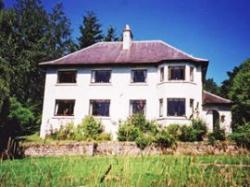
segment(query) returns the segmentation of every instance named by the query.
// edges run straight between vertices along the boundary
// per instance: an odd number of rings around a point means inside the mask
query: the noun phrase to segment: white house
[[[213,125],[220,120],[220,125],[229,133],[231,130],[231,123],[230,100],[225,99],[210,93],[203,90],[202,86],[203,80],[206,75],[208,60],[194,57],[160,40],[144,41],[133,41],[130,28],[127,25],[123,33],[123,41],[111,42],[99,42],[88,47],[52,61],[39,63],[46,71],[46,76],[43,109],[40,137],[44,137],[53,129],[58,129],[69,122],[79,124],[86,115],[93,115],[100,119],[104,125],[105,131],[111,133],[115,139],[118,128],[119,120],[124,120],[133,113],[142,112],[150,120],[156,120],[161,124],[166,125],[174,123],[183,124],[189,124],[192,117],[193,118],[199,117],[206,121],[209,131],[213,131]]]

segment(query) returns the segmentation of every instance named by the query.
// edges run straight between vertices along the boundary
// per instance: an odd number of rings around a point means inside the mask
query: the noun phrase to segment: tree
[[[220,88],[213,79],[214,78],[209,78],[210,79],[206,79],[204,82],[203,86],[204,90],[208,91],[214,94],[220,95]]]
[[[116,38],[115,29],[111,26],[110,25],[107,31],[107,35],[104,37],[104,41],[118,41],[119,39],[117,36]]]
[[[236,75],[242,67],[240,66],[238,67],[233,67],[235,68],[231,71],[227,72],[228,78],[229,79],[224,80],[222,83],[220,92],[221,92],[222,97],[229,98],[229,91],[232,86],[233,82],[233,80]]]
[[[87,47],[93,44],[102,40],[103,38],[102,34],[101,25],[94,12],[90,11],[88,11],[86,16],[83,17],[83,23],[80,27],[80,37],[78,38],[79,44],[79,49]]]
[[[250,59],[247,59],[240,67],[240,69],[234,77],[232,83],[232,84],[229,90],[229,94],[230,98],[234,103],[233,107],[232,108],[233,116],[233,120],[234,124],[242,125],[243,124],[247,122],[250,122]]]
[[[4,5],[3,0],[0,0],[0,9],[1,11],[4,7]]]

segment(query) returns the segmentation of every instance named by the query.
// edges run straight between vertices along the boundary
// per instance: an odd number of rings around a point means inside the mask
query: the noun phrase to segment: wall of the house
[[[77,84],[57,84],[57,69],[53,68],[47,69],[45,87],[42,122],[41,129],[41,137],[44,137],[52,129],[57,129],[69,122],[80,123],[84,116],[89,115],[89,99],[110,99],[110,117],[100,117],[105,127],[105,131],[111,133],[115,139],[119,120],[125,120],[129,115],[129,99],[146,99],[146,118],[152,120],[158,120],[160,124],[180,123],[185,124],[190,123],[189,117],[192,113],[189,103],[190,98],[194,99],[194,106],[198,106],[198,113],[202,113],[202,75],[201,68],[188,63],[177,64],[186,66],[186,81],[167,81],[168,75],[168,70],[167,66],[172,65],[176,65],[176,63],[169,63],[167,64],[162,64],[158,67],[153,66],[141,67],[147,69],[147,83],[131,83],[131,69],[136,68],[137,67],[110,67],[108,66],[104,68],[77,68]],[[186,117],[167,117],[167,98],[186,98]],[[76,99],[75,103],[74,116],[54,116],[55,104],[55,99]],[[110,84],[96,84],[90,83],[91,77],[91,69],[112,69],[111,82]],[[163,107],[163,117],[159,117],[159,99],[164,98]],[[163,66],[165,67],[165,80],[160,83],[160,73],[159,69]],[[189,70],[190,66],[194,66],[194,81],[190,82],[190,75]]]
[[[229,106],[204,106],[203,108],[202,117],[205,122],[206,122],[208,129],[209,132],[212,132],[213,130],[213,110],[217,111],[219,114],[219,124],[221,129],[225,129],[225,132],[228,134],[232,132],[231,124],[232,120],[232,118],[231,111]],[[221,117],[224,116],[224,121],[221,121]]]

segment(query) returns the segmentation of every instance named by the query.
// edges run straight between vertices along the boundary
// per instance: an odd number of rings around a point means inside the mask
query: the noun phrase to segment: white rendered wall
[[[87,68],[83,67],[79,68],[75,68],[77,71],[77,84],[57,84],[57,70],[68,69],[68,68],[48,69],[46,75],[42,122],[41,129],[41,137],[45,137],[51,129],[58,129],[63,125],[72,122],[79,124],[84,117],[89,114],[89,99],[110,99],[110,117],[101,117],[106,132],[111,133],[114,139],[116,139],[116,133],[118,129],[118,120],[125,120],[129,115],[129,101],[132,99],[146,99],[146,118],[150,120],[155,120],[164,125],[175,123],[186,124],[190,123],[189,117],[192,113],[192,110],[189,105],[189,100],[194,98],[194,106],[198,106],[198,113],[201,114],[202,110],[202,75],[201,68],[188,63],[177,64],[175,63],[169,63],[165,64],[162,64],[158,67],[153,66],[141,67],[117,67]],[[167,98],[186,98],[186,117],[167,117]],[[75,99],[75,103],[74,116],[54,116],[55,102],[56,99]],[[97,84],[99,83],[90,83],[91,79],[91,69],[112,69],[111,79],[111,83]],[[168,81],[168,66],[172,65],[186,65],[186,81]],[[147,79],[146,83],[131,83],[131,70],[137,68],[147,69]],[[159,118],[159,99],[163,97],[163,116]],[[159,69],[164,65],[165,75],[165,80],[161,83]],[[194,66],[194,81],[190,82],[189,71],[190,66]]]

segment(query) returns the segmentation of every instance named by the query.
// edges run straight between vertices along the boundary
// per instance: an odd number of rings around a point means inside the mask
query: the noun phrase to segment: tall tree
[[[107,29],[107,34],[104,38],[104,41],[118,41],[119,39],[116,35],[115,30],[113,26],[109,26],[108,31]]]
[[[234,76],[231,87],[230,86],[229,93],[230,99],[233,100],[234,104],[232,109],[233,113],[233,120],[234,124],[236,124],[240,125],[245,123],[246,122],[250,122],[250,59],[248,59],[241,65],[239,70],[237,74]]]
[[[206,79],[204,82],[203,86],[204,90],[208,91],[214,94],[220,95],[220,88],[213,79],[214,78],[209,78],[210,79]]]
[[[93,44],[102,40],[103,38],[102,34],[101,25],[99,22],[99,21],[94,12],[90,11],[88,11],[86,16],[83,17],[83,23],[80,27],[80,37],[78,38],[79,44],[79,49],[87,47]]]

